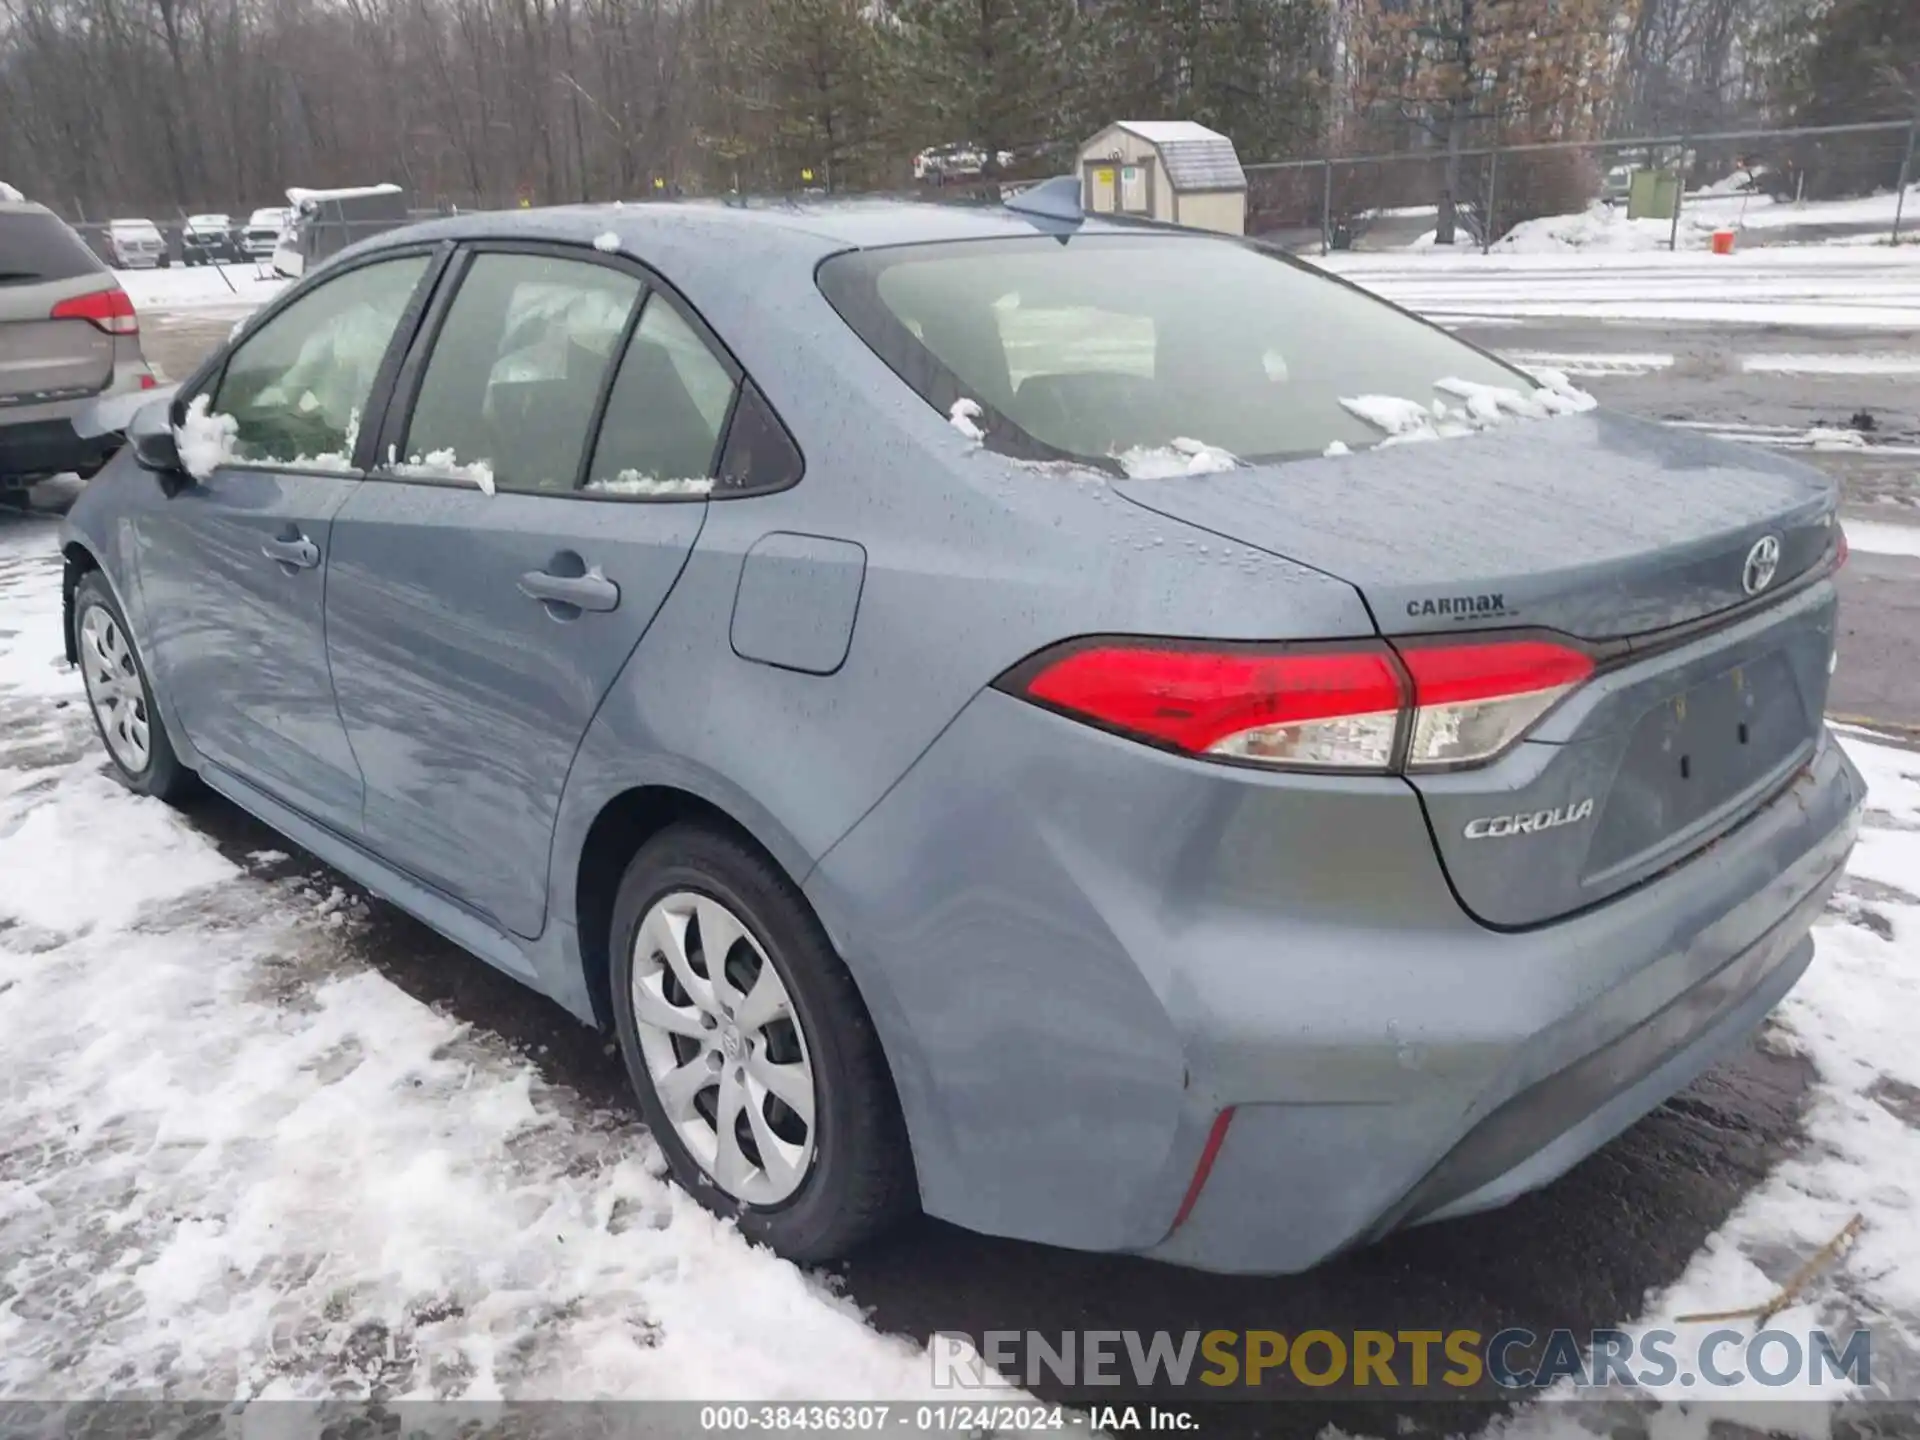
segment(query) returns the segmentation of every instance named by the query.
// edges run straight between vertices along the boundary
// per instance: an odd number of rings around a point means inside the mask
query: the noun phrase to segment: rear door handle
[[[545,604],[569,605],[583,611],[607,612],[616,609],[621,599],[618,585],[596,572],[575,576],[556,575],[546,571],[530,571],[520,577],[518,587],[524,594]]]
[[[310,570],[318,565],[321,559],[319,548],[309,539],[304,536],[291,538],[267,540],[262,546],[262,555],[279,563]]]

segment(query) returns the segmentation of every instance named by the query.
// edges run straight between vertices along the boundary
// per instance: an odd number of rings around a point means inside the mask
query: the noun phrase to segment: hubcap
[[[130,646],[114,616],[102,606],[94,605],[87,610],[81,622],[79,647],[81,666],[89,700],[112,756],[130,774],[138,775],[147,768],[151,753],[147,699]]]
[[[735,1200],[759,1206],[776,1205],[794,1194],[805,1178],[815,1154],[815,1092],[809,1052],[787,989],[760,945],[730,909],[710,897],[682,890],[656,901],[639,926],[633,954],[631,1000],[642,1056],[660,1100],[677,1135],[712,1181]]]

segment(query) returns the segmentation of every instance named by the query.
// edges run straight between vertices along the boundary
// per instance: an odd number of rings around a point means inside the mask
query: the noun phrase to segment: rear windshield
[[[1452,405],[1475,386],[1531,391],[1530,379],[1452,337],[1316,271],[1233,238],[1159,235],[1018,238],[877,249],[832,257],[817,272],[822,291],[845,320],[919,394],[969,432],[981,429],[988,447],[1033,458],[1074,458],[1133,474],[1163,473],[1140,461],[1173,460],[1173,474],[1205,470],[1207,458],[1272,461],[1375,446],[1400,426],[1394,408]]]
[[[77,234],[50,212],[38,211],[8,211],[0,211],[0,285],[19,285],[61,281],[99,273],[104,267]]]

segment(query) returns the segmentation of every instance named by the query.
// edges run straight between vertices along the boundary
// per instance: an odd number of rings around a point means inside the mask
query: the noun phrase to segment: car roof
[[[757,250],[776,249],[817,259],[849,249],[1061,234],[1062,221],[1032,216],[1000,204],[947,204],[907,199],[805,199],[652,201],[474,213],[436,219],[390,231],[352,248],[357,251],[426,239],[521,239],[589,243],[609,231],[640,255],[675,242],[709,242],[731,232]],[[1076,233],[1139,234],[1139,225],[1089,216],[1079,222]],[[1168,230],[1169,234],[1206,238],[1209,232]]]

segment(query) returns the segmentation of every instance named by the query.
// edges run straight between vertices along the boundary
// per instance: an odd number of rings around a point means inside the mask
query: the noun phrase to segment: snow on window
[[[985,432],[978,422],[984,413],[981,404],[969,398],[963,397],[955,401],[949,411],[949,423],[969,440],[979,442],[985,440]]]
[[[585,487],[588,492],[630,496],[706,495],[712,491],[713,481],[705,477],[679,478],[660,478],[631,469],[624,469],[610,477],[598,477],[588,481]]]
[[[182,424],[174,428],[176,445],[182,464],[194,478],[204,481],[220,466],[233,463],[238,457],[236,451],[238,423],[234,416],[210,411],[210,395],[202,394],[192,399]]]
[[[290,468],[343,472],[355,472],[353,458],[359,437],[361,413],[357,407],[350,411],[340,449],[312,455],[302,454],[284,463]]]
[[[1339,402],[1349,412],[1386,433],[1381,446],[1466,436],[1522,419],[1534,420],[1589,411],[1598,404],[1594,397],[1572,386],[1560,372],[1542,371],[1538,387],[1530,391],[1455,378],[1437,380],[1433,388],[1459,402],[1451,405],[1444,397],[1427,404],[1406,397],[1383,395],[1344,396]]]
[[[405,478],[453,479],[469,481],[490,497],[496,493],[495,479],[490,461],[483,459],[462,463],[453,449],[447,448],[409,456],[408,461],[390,466],[392,473]]]
[[[609,231],[599,234],[593,241],[594,248],[599,252],[611,254],[619,250],[620,243],[619,238],[614,232]]]
[[[1177,438],[1167,447],[1137,447],[1121,452],[1116,457],[1128,479],[1156,479],[1224,472],[1236,468],[1239,462],[1229,452],[1191,438]]]

